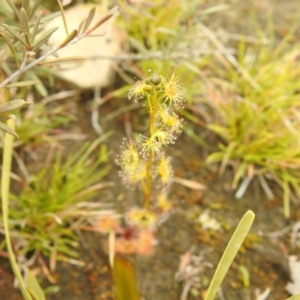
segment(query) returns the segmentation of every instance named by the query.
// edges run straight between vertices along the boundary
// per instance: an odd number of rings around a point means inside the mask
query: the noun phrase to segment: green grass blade
[[[9,212],[9,198],[10,180],[12,153],[13,136],[5,132],[4,143],[3,159],[2,172],[1,189],[2,199],[2,203],[3,223],[5,234],[7,249],[9,256],[10,263],[14,274],[18,280],[22,294],[25,300],[32,300],[32,298],[26,289],[24,282],[16,261],[13,251],[10,238],[8,218]],[[8,123],[8,127],[13,130],[14,126],[14,120],[9,118]]]
[[[249,210],[245,214],[241,220],[230,240],[225,250],[216,270],[206,295],[205,300],[213,300],[227,272],[233,260],[240,248],[244,240],[250,229],[253,222],[255,216],[253,212]]]
[[[298,295],[295,295],[284,300],[300,300],[300,294],[296,294]]]
[[[46,300],[45,295],[36,278],[33,274],[28,268],[27,271],[27,282],[26,280],[27,289],[33,297],[36,300]]]

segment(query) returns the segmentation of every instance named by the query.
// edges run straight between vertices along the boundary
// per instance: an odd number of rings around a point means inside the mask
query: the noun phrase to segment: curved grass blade
[[[219,263],[212,280],[209,287],[206,295],[205,300],[213,300],[227,272],[233,260],[240,248],[251,227],[255,216],[253,212],[249,210],[245,213],[243,217],[239,223],[226,248]]]
[[[16,132],[4,123],[0,122],[0,129],[13,136],[17,138],[18,138],[18,136]]]
[[[29,80],[25,81],[20,81],[16,82],[6,85],[6,88],[13,87],[22,87],[29,86],[41,83],[39,80]]]
[[[33,274],[29,269],[26,270],[27,274],[26,287],[28,291],[32,296],[35,300],[46,300],[45,295],[36,278]]]
[[[25,300],[33,300],[28,292],[25,287],[25,283],[24,282],[15,257],[14,254],[11,242],[8,219],[9,213],[9,201],[10,179],[12,155],[13,136],[5,133],[4,142],[2,170],[1,187],[2,205],[3,225],[4,229],[6,244],[10,262],[14,274],[18,280],[22,294]],[[7,126],[13,131],[14,127],[14,120],[10,119]]]

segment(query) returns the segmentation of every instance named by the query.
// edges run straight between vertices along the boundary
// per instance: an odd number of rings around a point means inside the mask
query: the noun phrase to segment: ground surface
[[[269,201],[256,181],[252,184],[242,199],[235,199],[231,186],[232,175],[229,169],[221,178],[218,175],[216,166],[206,166],[204,162],[207,155],[207,151],[183,134],[174,147],[168,150],[172,153],[176,176],[205,184],[208,188],[204,191],[193,190],[174,183],[172,189],[173,211],[167,221],[158,228],[156,236],[158,243],[151,255],[129,257],[136,267],[143,298],[149,300],[179,300],[185,284],[174,279],[179,266],[180,256],[193,248],[194,255],[203,257],[203,261],[211,263],[212,267],[206,267],[200,276],[201,280],[187,299],[198,299],[205,289],[235,227],[242,216],[249,209],[254,210],[256,217],[252,230],[242,250],[238,255],[229,271],[223,286],[224,299],[255,299],[258,291],[262,292],[268,288],[272,289],[268,300],[285,299],[289,295],[283,290],[289,279],[285,249],[290,255],[300,249],[290,249],[289,234],[269,237],[269,233],[278,231],[300,219],[300,212],[293,206],[291,220],[287,221],[283,219],[281,191],[274,186],[276,199]],[[56,294],[50,294],[46,299],[53,300],[71,299],[78,300],[89,300],[112,299],[112,279],[107,256],[104,249],[105,239],[100,234],[84,233],[79,235],[82,246],[80,247],[81,259],[87,263],[83,268],[61,263],[53,275],[60,289]],[[298,1],[240,1],[231,1],[233,8],[212,24],[212,29],[221,26],[232,32],[239,28],[240,32],[251,33],[249,11],[257,15],[262,23],[266,23],[266,12],[273,9],[278,36],[282,36],[287,32],[290,19],[297,7]],[[0,270],[0,299],[9,300],[21,300],[22,298],[17,290],[12,287],[13,277],[10,272],[8,262],[2,259]],[[112,152],[117,152],[124,132],[124,118],[120,117],[103,124],[103,129],[114,128],[116,133],[108,140],[108,145]],[[124,207],[136,202],[133,191],[128,195],[117,175],[117,167],[108,177],[117,183],[118,188],[107,192],[110,202],[124,194]],[[222,224],[222,231],[205,230],[194,221],[204,210],[209,210],[210,216]],[[82,122],[78,131],[85,132],[90,131],[89,116],[85,105],[82,101],[77,106]],[[101,113],[104,117],[121,104],[110,102],[101,108]],[[202,128],[196,128],[195,132],[213,144],[215,138]],[[245,266],[250,275],[250,287],[245,285],[240,267]],[[50,286],[46,279],[43,286]]]

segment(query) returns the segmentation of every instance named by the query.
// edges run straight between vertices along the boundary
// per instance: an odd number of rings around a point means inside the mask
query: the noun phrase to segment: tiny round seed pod
[[[145,92],[149,92],[153,91],[153,86],[152,85],[148,85],[148,84],[144,86],[144,90]]]
[[[161,76],[157,75],[155,75],[150,78],[152,84],[156,85],[160,84],[161,80]]]

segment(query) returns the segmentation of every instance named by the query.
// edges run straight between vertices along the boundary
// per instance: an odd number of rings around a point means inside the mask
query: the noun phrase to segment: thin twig
[[[74,38],[67,43],[65,45],[64,42],[60,45],[48,51],[40,57],[35,60],[29,64],[25,66],[22,66],[7,78],[1,83],[0,84],[0,89],[3,88],[15,78],[21,74],[25,72],[34,67],[44,60],[50,56],[55,54],[56,53],[61,49],[76,43],[80,40],[88,36],[90,32],[85,33],[80,36]]]
[[[141,53],[135,54],[125,54],[127,53],[122,54],[112,55],[108,54],[96,55],[85,57],[89,60],[107,59],[120,61],[129,60],[135,61],[146,60],[154,60],[152,59],[160,60],[164,60],[187,59],[198,58],[202,55],[206,55],[218,53],[227,54],[229,53],[234,55],[235,51],[234,50],[226,49],[226,51],[218,50],[206,50],[204,49],[191,51],[191,47],[186,49],[181,49],[181,52],[177,52],[169,54],[164,53],[160,51],[150,52],[146,54]]]

